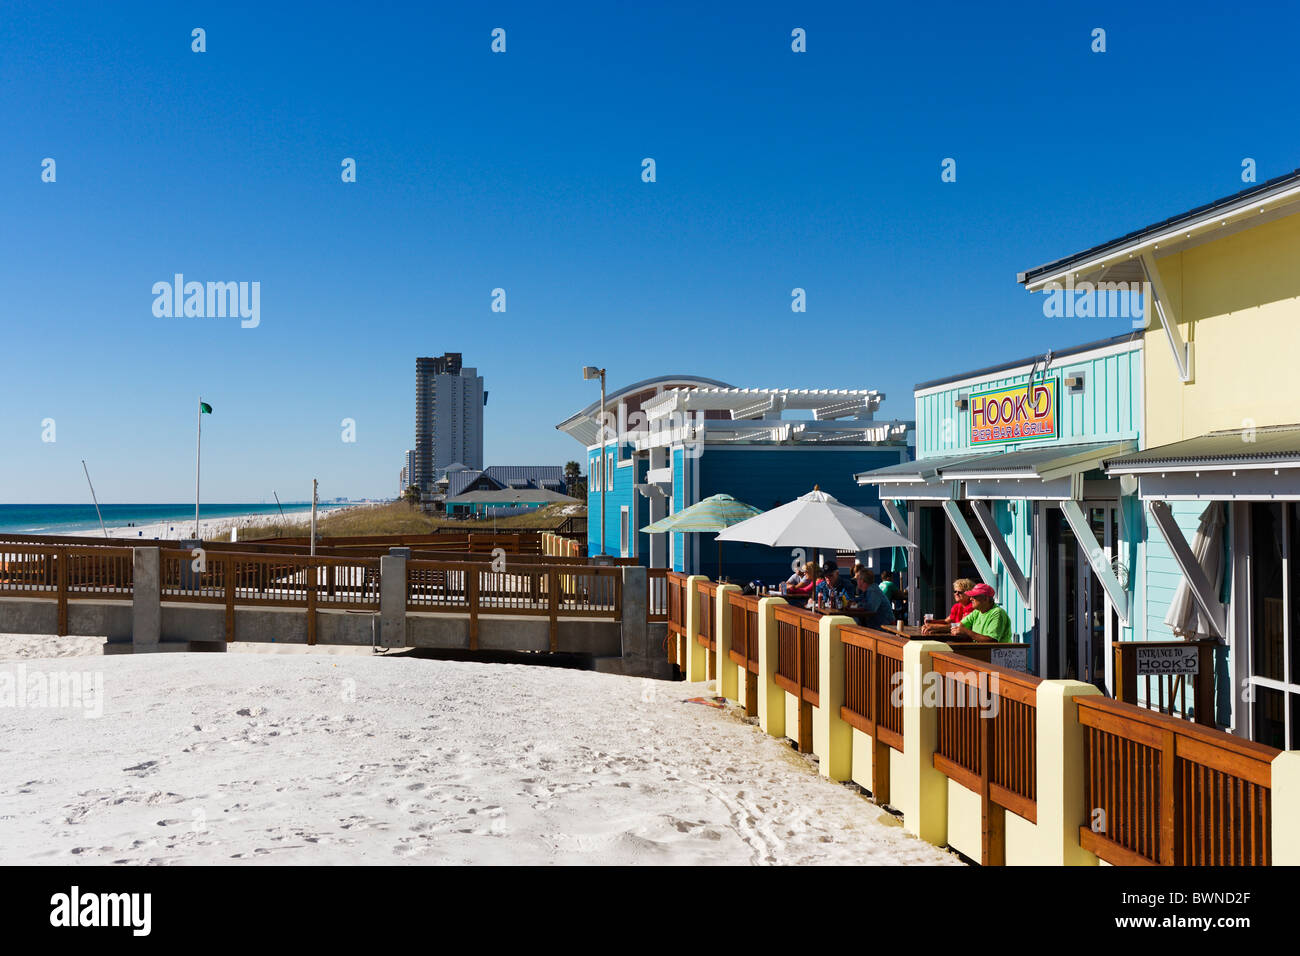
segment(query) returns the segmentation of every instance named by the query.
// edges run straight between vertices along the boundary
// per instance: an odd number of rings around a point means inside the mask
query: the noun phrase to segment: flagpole
[[[199,530],[200,503],[200,471],[201,449],[201,430],[202,400],[200,394],[197,409],[196,450],[196,495],[195,528],[194,538],[200,540]]]

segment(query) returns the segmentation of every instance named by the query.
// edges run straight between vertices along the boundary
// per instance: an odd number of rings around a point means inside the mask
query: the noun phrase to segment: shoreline
[[[257,512],[213,518],[200,518],[199,527],[201,540],[230,540],[230,531],[272,524],[281,520],[293,524],[309,521],[311,508],[285,509],[283,520],[278,513]],[[132,525],[105,525],[109,538],[155,540],[187,540],[193,538],[193,518]],[[102,535],[98,528],[65,531],[48,532],[52,535],[64,537],[98,537]],[[317,510],[318,518],[322,518],[360,505],[320,505]]]

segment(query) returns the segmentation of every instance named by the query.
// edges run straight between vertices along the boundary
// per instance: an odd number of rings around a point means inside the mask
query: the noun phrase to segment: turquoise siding
[[[1142,413],[1142,343],[1134,342],[1130,348],[1108,355],[1080,355],[1046,373],[1038,369],[1034,379],[1051,378],[1057,382],[1057,438],[972,446],[970,439],[970,411],[955,408],[956,399],[975,390],[1025,384],[1029,373],[990,375],[915,395],[918,459],[966,453],[979,454],[1107,441],[1140,440]],[[1036,557],[1033,537],[1035,504],[1027,500],[987,502],[997,525],[1021,569],[1031,580]],[[1129,496],[1119,502],[1124,513],[1118,550],[1122,562],[1128,570],[1136,608],[1141,608],[1145,585],[1140,544],[1144,535],[1141,504]],[[1020,598],[1004,565],[993,551],[991,557],[999,603],[1007,610],[1018,639],[1033,643],[1036,637],[1033,612]],[[1146,622],[1136,613],[1130,627],[1120,627],[1119,640],[1137,640],[1146,630]],[[1064,385],[1065,378],[1082,374],[1085,383],[1082,392],[1070,392]]]
[[[1176,639],[1164,620],[1182,578],[1182,574],[1159,527],[1152,522],[1149,527],[1146,545],[1145,602],[1142,607],[1145,626],[1145,639],[1162,641]],[[1188,542],[1192,542],[1196,533],[1200,516],[1206,508],[1206,502],[1184,501],[1173,501],[1168,503],[1176,522]]]
[[[979,453],[1057,444],[1134,439],[1139,438],[1141,419],[1141,351],[1136,345],[1131,351],[1087,359],[1053,370],[1050,375],[1058,380],[1058,438],[1023,442],[1018,444],[992,443],[972,447],[969,440],[970,413],[953,407],[957,398],[977,388],[1012,386],[1027,382],[1028,374],[993,376],[973,384],[949,387],[916,397],[917,458],[958,454],[969,451]],[[1070,393],[1063,385],[1064,378],[1079,373],[1084,375],[1085,389],[1080,393]],[[1043,378],[1041,370],[1035,379]]]
[[[672,453],[673,485],[672,513],[676,513],[688,505],[685,489],[686,468],[684,453],[682,449],[675,449]],[[684,553],[686,538],[684,534],[671,534],[673,553],[673,570],[684,574],[687,565]]]
[[[645,499],[635,491],[635,482],[643,479],[644,468],[634,463],[613,467],[612,475],[606,475],[605,508],[605,553],[617,557],[620,553],[621,508],[628,507],[632,531],[647,524]],[[591,489],[599,451],[590,448],[588,455],[589,490],[588,495],[588,555],[600,553],[600,524],[601,491]],[[606,457],[616,450],[612,443],[605,448]]]

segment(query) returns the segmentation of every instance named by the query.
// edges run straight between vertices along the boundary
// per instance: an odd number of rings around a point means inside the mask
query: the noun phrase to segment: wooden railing
[[[1210,727],[1215,726],[1214,661],[1216,641],[1128,641],[1113,643],[1116,699],[1163,713],[1191,720]],[[1160,664],[1173,661],[1188,655],[1196,662],[1196,674],[1160,673]]]
[[[670,572],[666,575],[668,604],[666,651],[668,661],[682,668],[687,664],[683,656],[682,639],[685,635],[687,596],[686,586],[687,576],[676,572]]]
[[[865,626],[845,625],[838,630],[844,647],[844,702],[839,716],[847,723],[872,737],[872,796],[879,803],[888,803],[890,796],[890,750],[903,752],[903,710],[901,702],[902,656],[907,637]]]
[[[1271,861],[1271,763],[1279,750],[1147,709],[1098,696],[1075,697],[1080,723],[1085,729],[1085,818],[1080,825],[1080,845],[1113,864],[1209,865],[1268,865]]]
[[[988,664],[958,653],[936,653],[931,656],[932,668],[941,682],[938,695],[938,749],[933,758],[934,767],[965,788],[979,795],[983,804],[981,862],[988,866],[1005,863],[1005,809],[1033,823],[1037,820],[1037,688],[1042,679]]]
[[[716,617],[716,597],[719,585],[707,580],[696,582],[696,589],[699,596],[699,631],[696,637],[697,643],[712,652],[717,648],[715,631]],[[710,652],[707,656],[707,680],[716,680],[716,654]]]
[[[550,650],[557,651],[557,622],[560,617],[596,618],[619,621],[622,613],[622,570],[616,567],[565,566],[531,567],[513,571],[494,571],[479,564],[412,560],[407,563],[407,610],[412,612],[469,614],[469,649],[478,649],[478,617],[485,615],[513,615],[546,618],[550,623]]]
[[[820,706],[819,683],[819,627],[820,615],[791,605],[775,607],[775,616],[778,632],[777,668],[773,677],[774,682],[785,691],[795,696],[798,702],[798,720],[795,738],[800,753],[812,751],[812,707]]]
[[[761,598],[755,595],[744,595],[738,591],[727,591],[727,597],[731,618],[731,643],[729,651],[729,660],[747,673],[745,684],[745,714],[750,717],[756,716],[758,712],[759,636],[759,603]]]
[[[133,572],[133,555],[130,549],[101,547],[22,545],[0,544],[0,597],[4,595],[53,600],[57,602],[56,632],[60,637],[68,633],[68,603],[75,600],[128,601],[132,598]]]
[[[647,568],[647,621],[653,623],[667,621],[669,616],[667,576],[669,572],[664,568]]]

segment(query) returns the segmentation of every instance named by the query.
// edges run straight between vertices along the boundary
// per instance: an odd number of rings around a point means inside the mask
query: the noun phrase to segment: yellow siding
[[[1157,322],[1147,332],[1144,351],[1146,399],[1143,445],[1150,448],[1219,429],[1300,422],[1300,377],[1294,364],[1300,333],[1300,213],[1156,260],[1185,339],[1194,343],[1194,381],[1181,383],[1164,332]]]

